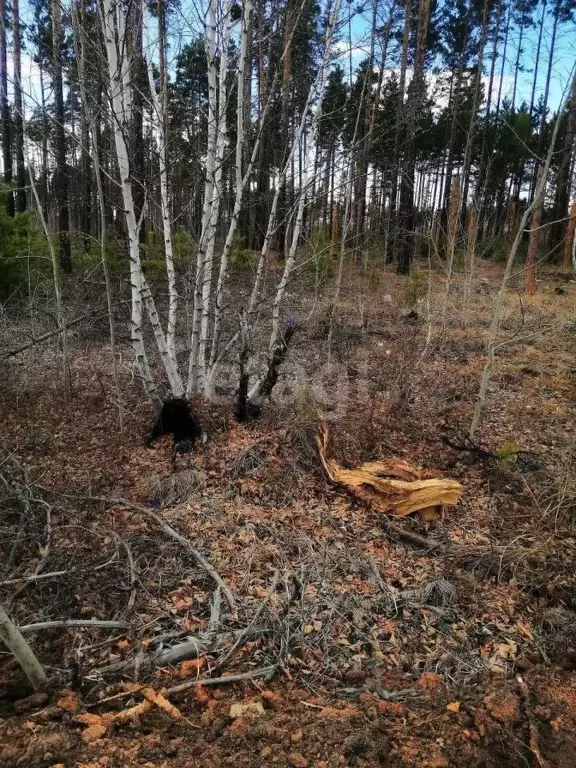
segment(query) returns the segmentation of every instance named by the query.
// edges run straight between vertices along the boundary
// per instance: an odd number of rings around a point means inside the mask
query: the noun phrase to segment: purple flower
[[[300,319],[295,315],[283,316],[282,321],[283,325],[289,328],[296,328],[300,326]]]

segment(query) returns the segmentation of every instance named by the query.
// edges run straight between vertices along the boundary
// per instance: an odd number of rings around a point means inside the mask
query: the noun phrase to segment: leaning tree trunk
[[[290,245],[282,275],[278,284],[273,303],[272,318],[272,328],[268,346],[268,361],[266,370],[252,386],[248,395],[248,401],[258,408],[269,395],[278,375],[278,369],[285,355],[290,338],[296,330],[295,325],[289,325],[282,338],[280,327],[280,306],[289,280],[295,265],[297,247],[302,227],[306,197],[310,181],[310,173],[313,166],[312,148],[315,146],[328,66],[330,58],[332,40],[339,14],[340,0],[335,0],[332,8],[325,35],[323,59],[309,93],[298,130],[284,172],[295,150],[305,139],[305,128],[309,109],[312,113],[312,121],[309,135],[306,139],[307,154],[303,169],[303,175],[296,217]],[[250,311],[254,310],[256,292],[252,293]],[[266,238],[271,236],[270,222]],[[273,202],[277,205],[278,189]],[[262,265],[262,253],[259,264]]]
[[[553,132],[545,161],[540,174],[533,201],[528,205],[523,215],[507,259],[499,291],[497,295],[488,338],[485,363],[481,377],[478,397],[475,406],[472,420],[469,431],[469,439],[473,440],[478,428],[494,365],[498,343],[497,339],[500,328],[501,318],[507,295],[509,282],[515,260],[527,223],[543,200],[549,171],[559,130],[561,109],[560,109],[554,125]]]
[[[17,627],[8,615],[2,606],[0,606],[0,640],[2,640],[21,666],[32,686],[37,691],[43,690],[47,684],[47,677],[45,672],[29,645]]]
[[[550,232],[549,247],[550,251],[560,248],[570,225],[570,219],[566,220],[568,213],[571,189],[571,173],[576,153],[575,149],[576,131],[576,79],[573,84],[567,120],[567,124],[563,147],[560,154],[560,163],[557,176],[553,213],[553,221]]]

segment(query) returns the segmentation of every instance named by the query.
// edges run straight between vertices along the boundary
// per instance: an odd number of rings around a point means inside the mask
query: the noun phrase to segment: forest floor
[[[347,276],[327,362],[328,311],[319,304],[297,335],[273,401],[260,422],[236,424],[228,388],[223,382],[218,403],[195,403],[210,440],[196,454],[178,457],[173,469],[169,438],[144,446],[154,415],[131,374],[127,347],[121,365],[124,430],[120,434],[107,345],[82,325],[72,341],[70,361],[72,396],[64,403],[54,343],[38,345],[2,364],[0,410],[3,427],[0,500],[2,575],[0,599],[20,625],[66,618],[124,621],[130,628],[68,627],[26,634],[49,674],[72,679],[51,694],[29,696],[13,658],[0,652],[0,766],[166,767],[268,766],[304,768],[560,766],[574,768],[576,751],[576,458],[573,453],[576,406],[576,283],[544,274],[532,299],[510,291],[494,373],[477,438],[482,453],[464,442],[479,388],[491,308],[501,275],[500,266],[482,261],[467,300],[465,280],[455,278],[441,323],[446,284],[434,273],[429,298],[432,323],[427,323],[426,269],[420,286],[384,270],[365,279],[351,271]],[[443,545],[429,552],[384,532],[381,515],[355,501],[324,478],[314,444],[318,407],[325,413],[332,437],[331,454],[345,467],[394,455],[463,483],[462,501],[433,526],[406,519],[398,524]],[[164,646],[213,632],[221,639],[197,658],[149,671],[140,657],[164,637]],[[218,622],[210,624],[215,583],[186,546],[172,538],[148,512],[157,514],[206,557],[235,595],[235,612],[222,600]],[[314,289],[304,280],[290,291],[287,310],[305,318],[312,307]],[[18,346],[29,329],[4,322],[2,348]],[[125,682],[96,670],[137,659]],[[252,680],[203,686],[193,681],[252,672]],[[420,295],[414,314],[406,311],[407,301]],[[181,692],[161,692],[190,682]]]

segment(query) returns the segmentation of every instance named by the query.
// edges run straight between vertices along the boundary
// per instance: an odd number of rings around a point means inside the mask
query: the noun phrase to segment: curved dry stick
[[[277,669],[277,665],[271,665],[244,673],[216,678],[208,678],[200,680],[192,680],[172,687],[166,690],[166,694],[178,693],[190,689],[197,685],[202,686],[207,686],[223,684],[227,684],[245,681],[253,679],[262,678],[268,680],[273,676]]]
[[[227,601],[232,612],[236,613],[236,603],[233,595],[230,589],[216,570],[209,562],[197,549],[193,547],[190,541],[171,526],[159,515],[146,508],[145,506],[123,499],[110,499],[103,497],[89,497],[93,500],[96,500],[111,504],[126,506],[134,509],[144,514],[152,519],[171,537],[177,541],[189,551],[194,557],[200,566],[209,574],[216,584],[222,591]]]
[[[275,591],[280,575],[280,571],[276,570],[269,590],[263,601],[259,605],[257,610],[250,622],[245,629],[241,631],[238,637],[234,643],[221,659],[219,659],[214,669],[220,669],[242,643],[260,615],[264,607],[268,602]]]

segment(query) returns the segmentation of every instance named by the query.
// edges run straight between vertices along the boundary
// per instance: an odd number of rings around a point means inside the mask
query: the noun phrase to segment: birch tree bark
[[[203,262],[201,286],[201,303],[200,330],[198,348],[196,382],[199,391],[204,391],[206,384],[206,354],[208,343],[209,331],[208,327],[216,233],[223,193],[222,182],[224,154],[227,137],[226,115],[227,99],[226,76],[227,78],[230,32],[230,12],[228,4],[224,9],[223,27],[219,46],[220,60],[218,79],[218,98],[217,102],[218,112],[216,131],[214,184],[212,190],[212,198],[206,236],[206,245]]]
[[[245,115],[246,94],[245,89],[245,77],[251,20],[252,6],[251,0],[245,0],[243,10],[240,49],[237,77],[237,137],[235,155],[235,183],[236,187],[234,207],[224,247],[221,255],[218,279],[216,287],[215,300],[213,332],[210,360],[205,386],[205,395],[210,396],[213,391],[214,378],[221,331],[224,287],[228,266],[228,258],[238,223],[241,210],[244,191],[250,178],[259,146],[259,136],[255,144],[251,159],[243,176],[242,169],[242,161],[244,154],[246,120]]]
[[[220,342],[222,319],[224,286],[227,273],[229,255],[241,212],[243,197],[249,183],[260,149],[266,125],[266,121],[273,103],[276,84],[284,70],[282,64],[290,49],[297,24],[292,25],[291,34],[287,40],[267,96],[264,102],[259,101],[259,118],[257,134],[249,162],[242,176],[242,162],[246,141],[246,106],[249,106],[244,85],[246,79],[250,39],[252,5],[251,0],[245,0],[243,13],[238,71],[237,122],[237,136],[235,166],[235,201],[226,239],[221,256],[219,275],[216,288],[212,344],[209,363],[204,381],[204,394],[208,397],[213,395],[214,380],[220,356]],[[256,279],[250,302],[251,311],[254,309],[265,259],[260,257]],[[227,349],[239,338],[237,333],[224,348]],[[298,19],[307,0],[302,0],[298,13]],[[267,242],[268,249],[274,232],[272,231]]]
[[[45,672],[29,645],[17,627],[10,618],[2,606],[0,606],[0,638],[6,645],[9,650],[14,656],[21,666],[31,684],[36,691],[43,690],[47,684],[47,677]]]
[[[207,238],[210,221],[215,182],[217,131],[217,68],[216,53],[218,0],[209,0],[205,37],[205,48],[207,60],[208,100],[207,147],[206,160],[206,172],[201,232],[197,254],[193,312],[186,393],[188,397],[198,390],[198,367],[202,364],[199,358],[200,332],[202,309],[202,296],[206,258]]]
[[[162,28],[165,11],[163,0],[159,0],[158,7],[160,74],[160,93],[156,91],[151,54],[150,29],[150,20],[147,2],[143,3],[144,22],[145,54],[152,104],[156,120],[154,132],[159,162],[160,194],[164,249],[168,284],[169,304],[166,334],[166,345],[169,354],[176,365],[175,337],[178,301],[173,254],[170,197],[168,173],[167,120],[167,86],[165,42],[165,32]]]
[[[316,99],[322,99],[325,85],[325,77],[330,56],[330,47],[340,7],[340,0],[335,0],[326,31],[323,58],[315,78],[310,88],[298,127],[294,137],[291,149],[278,176],[266,232],[259,259],[249,305],[248,313],[249,317],[254,313],[258,301],[263,274],[273,236],[276,232],[277,224],[278,205],[282,187],[290,170],[296,150],[300,148],[310,110]],[[314,111],[313,130],[317,130],[317,121],[321,104],[316,104],[316,110]]]
[[[60,253],[60,266],[64,272],[70,273],[72,269],[69,228],[69,213],[68,190],[66,167],[66,148],[62,63],[62,9],[58,0],[51,0],[52,16],[52,78],[54,93],[55,137],[56,168],[54,178],[55,195],[58,207],[58,222]]]
[[[12,0],[13,30],[14,91],[14,111],[16,176],[15,207],[16,212],[24,212],[27,206],[26,201],[26,179],[24,157],[23,116],[21,57],[21,45],[20,12],[19,0]]]
[[[142,305],[145,304],[173,396],[182,396],[184,392],[182,381],[174,360],[168,350],[153,298],[143,275],[140,256],[139,237],[140,224],[136,218],[129,156],[126,138],[130,133],[132,106],[132,92],[130,80],[130,63],[127,51],[125,18],[122,10],[116,0],[102,0],[101,21],[107,56],[113,130],[125,218],[128,232],[132,299],[131,333],[136,363],[146,392],[153,399],[158,399],[158,392],[150,370],[142,335]]]
[[[15,212],[14,207],[14,200],[12,188],[12,161],[11,142],[10,109],[8,99],[7,54],[7,15],[6,0],[0,0],[0,116],[2,124],[2,147],[3,169],[3,181],[7,188],[6,197],[6,208],[8,216],[13,217]]]

